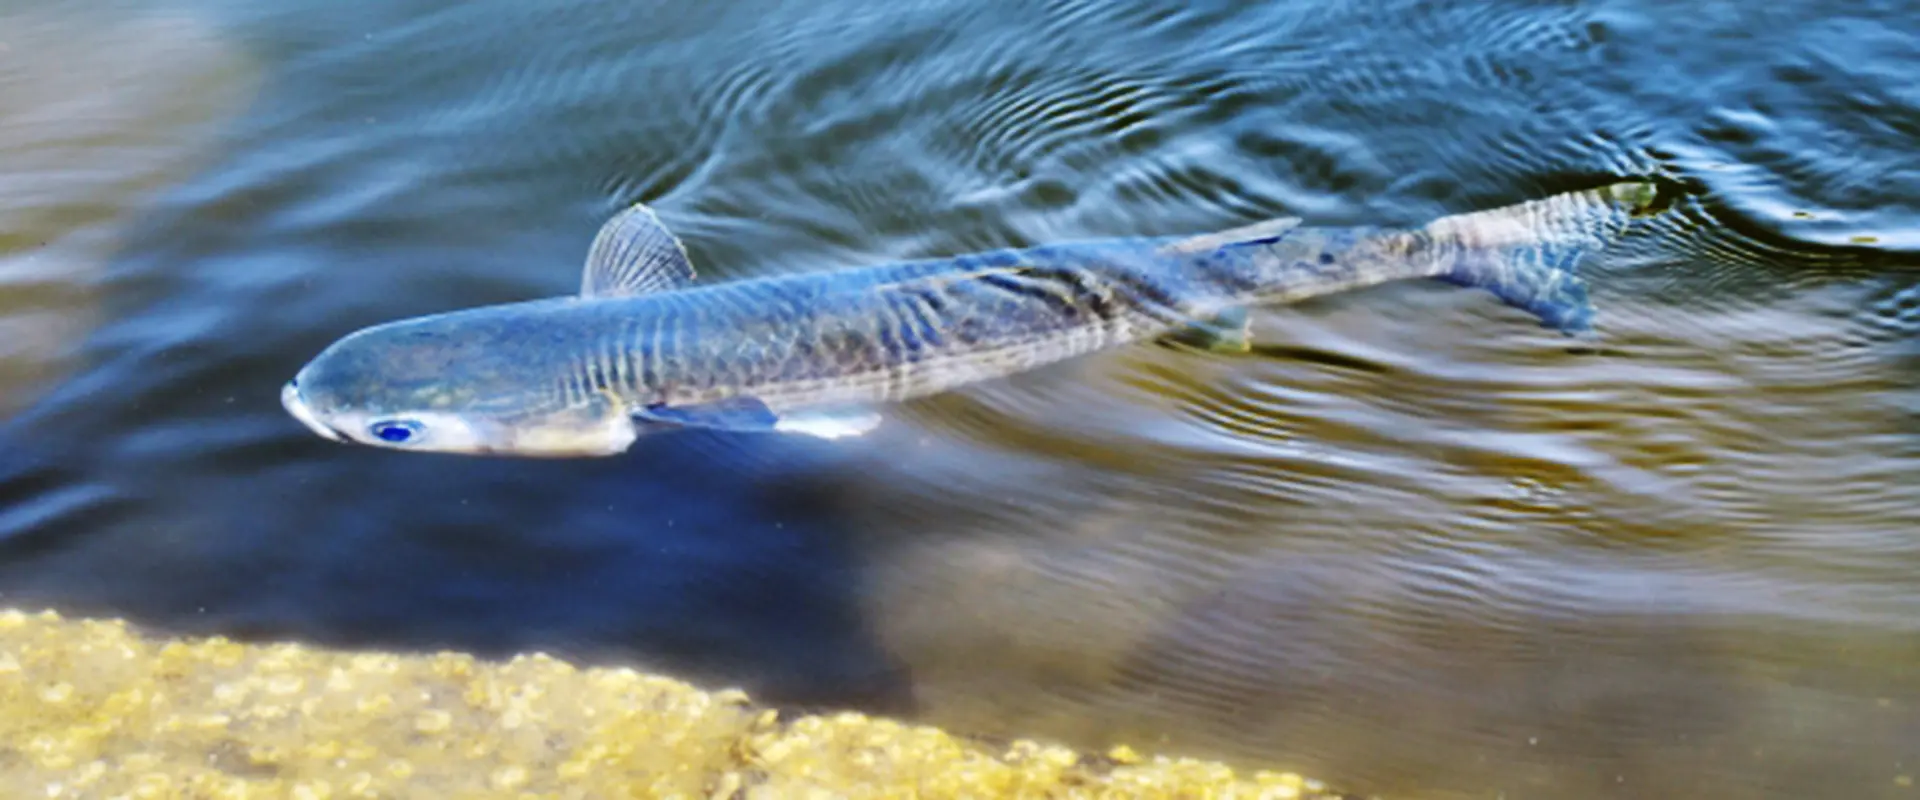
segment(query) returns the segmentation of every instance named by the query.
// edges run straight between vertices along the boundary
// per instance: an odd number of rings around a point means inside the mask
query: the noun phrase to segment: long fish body
[[[1602,247],[1654,208],[1654,185],[1632,181],[1439,220],[1414,228],[1312,228],[1288,218],[1200,236],[1109,239],[710,284],[697,283],[684,247],[646,206],[635,206],[606,222],[590,248],[580,295],[475,308],[376,325],[345,336],[314,358],[282,390],[285,409],[321,437],[384,447],[454,453],[578,457],[620,453],[645,432],[678,427],[839,435],[870,430],[881,407],[1134,342],[1168,336],[1196,337],[1224,350],[1245,348],[1245,308],[1286,303],[1398,280],[1434,277],[1484,289],[1570,335],[1589,331],[1593,313],[1576,267],[1581,255]]]

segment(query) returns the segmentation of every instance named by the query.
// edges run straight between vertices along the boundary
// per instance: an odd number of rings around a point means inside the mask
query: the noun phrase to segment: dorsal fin
[[[1276,238],[1301,224],[1303,219],[1296,217],[1282,217],[1217,232],[1185,238],[1163,246],[1163,252],[1178,253],[1202,252],[1226,246]]]
[[[635,204],[606,222],[595,237],[586,260],[581,292],[582,297],[630,296],[675,288],[694,280],[695,272],[683,245],[664,225],[646,204]]]

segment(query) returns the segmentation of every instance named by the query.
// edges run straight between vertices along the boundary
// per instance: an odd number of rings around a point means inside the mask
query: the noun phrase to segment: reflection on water
[[[76,350],[72,375],[0,430],[0,600],[136,618],[169,629],[500,654],[531,649],[645,665],[791,702],[902,712],[982,735],[1116,741],[1311,773],[1357,789],[1446,797],[1897,796],[1920,774],[1920,501],[1920,264],[1912,14],[1711,4],[1677,16],[1655,5],[1006,2],[897,4],[508,2],[283,3],[200,7],[198,28],[161,15],[85,27],[51,11],[7,12],[0,75],[0,274],[8,283],[0,324],[35,332],[33,365]],[[871,439],[832,443],[703,434],[660,436],[621,459],[545,462],[424,456],[339,447],[310,436],[277,407],[279,383],[339,334],[396,316],[570,292],[592,230],[624,201],[654,199],[709,280],[1086,236],[1210,230],[1289,213],[1326,223],[1413,222],[1650,171],[1684,179],[1699,192],[1678,213],[1594,264],[1602,341],[1579,347],[1479,293],[1411,283],[1260,313],[1251,357],[1140,346],[904,407]],[[194,148],[244,93],[232,44],[244,41],[266,73],[248,110],[221,127],[218,152]],[[68,86],[22,30],[66,27],[65,50],[98,49]],[[25,108],[85,137],[15,123]]]
[[[125,236],[125,228],[152,194],[191,174],[221,119],[231,115],[248,90],[246,63],[231,43],[220,40],[205,20],[189,15],[0,9],[0,415],[21,410],[38,390],[66,368],[79,338],[98,320],[98,273]]]

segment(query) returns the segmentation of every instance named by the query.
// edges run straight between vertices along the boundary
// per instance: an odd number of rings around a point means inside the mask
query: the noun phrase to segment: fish
[[[808,435],[831,439],[867,434],[884,422],[883,408],[1136,342],[1179,341],[1230,354],[1251,349],[1248,311],[1400,280],[1429,278],[1482,289],[1570,337],[1592,337],[1595,312],[1578,262],[1619,238],[1638,219],[1658,212],[1666,191],[1652,181],[1622,181],[1485,210],[1442,216],[1420,226],[1310,226],[1293,216],[1203,234],[1106,238],[727,281],[699,282],[686,247],[648,204],[637,203],[608,218],[590,243],[578,294],[468,308],[381,323],[346,334],[313,357],[281,389],[282,406],[312,433],[337,442],[419,452],[547,458],[605,457],[625,452],[642,436],[679,429]]]

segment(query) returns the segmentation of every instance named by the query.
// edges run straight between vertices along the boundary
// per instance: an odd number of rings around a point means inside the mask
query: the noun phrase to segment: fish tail
[[[1507,303],[1536,315],[1543,323],[1571,336],[1590,332],[1595,314],[1586,283],[1576,270],[1582,256],[1605,247],[1624,233],[1635,218],[1657,212],[1666,199],[1652,181],[1631,181],[1583,191],[1571,192],[1500,208],[1443,217],[1418,230],[1432,248],[1453,257],[1442,258],[1437,277],[1455,284],[1486,289]]]

